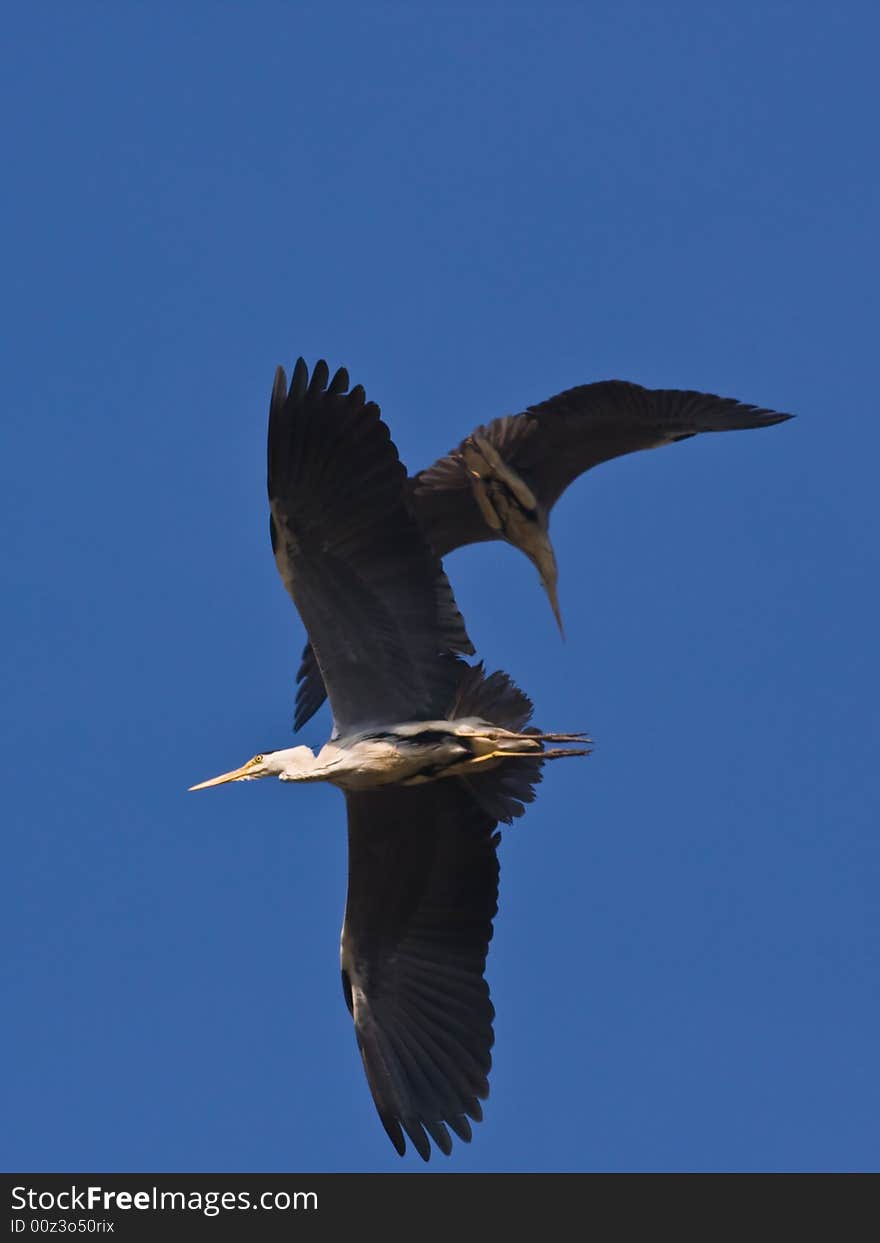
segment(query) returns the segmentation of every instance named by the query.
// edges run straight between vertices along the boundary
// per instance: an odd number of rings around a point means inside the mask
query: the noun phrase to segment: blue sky
[[[877,487],[877,12],[872,5],[616,3],[589,5],[22,4],[7,19],[0,90],[5,117],[4,304],[2,756],[7,884],[3,912],[6,1096],[0,1165],[8,1170],[375,1171],[424,1168],[396,1157],[375,1116],[338,985],[338,941],[345,887],[344,806],[337,790],[264,783],[187,795],[188,785],[290,740],[294,675],[304,633],[271,562],[264,485],[265,422],[274,365],[326,356],[380,403],[405,463],[423,467],[479,422],[596,378],[704,389],[798,414],[782,428],[699,439],[604,465],[572,487],[553,515],[567,643],[562,643],[528,562],[500,545],[461,550],[446,565],[480,656],[524,685],[545,727],[590,729],[597,749],[587,761],[551,767],[529,815],[503,837],[500,911],[487,969],[497,1012],[495,1058],[485,1122],[437,1171],[876,1169],[878,1100]],[[330,729],[325,710],[303,733],[316,746]]]

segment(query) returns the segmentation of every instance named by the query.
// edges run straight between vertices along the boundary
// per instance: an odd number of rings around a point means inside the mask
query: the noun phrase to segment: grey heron
[[[408,481],[409,504],[436,554],[442,557],[461,546],[501,539],[521,550],[535,566],[559,628],[563,630],[557,590],[558,568],[549,532],[550,511],[568,486],[584,472],[615,457],[681,441],[702,433],[762,428],[786,421],[793,416],[716,395],[688,390],[648,389],[631,382],[611,379],[570,388],[517,414],[503,416],[476,428],[454,449]],[[298,688],[294,726],[298,731],[317,710],[326,696],[311,650],[306,646],[297,676]]]
[[[447,1155],[452,1148],[450,1130],[467,1142],[488,1090],[494,1014],[483,972],[498,898],[497,822],[510,822],[531,801],[545,761],[589,752],[584,734],[542,732],[528,727],[532,704],[506,675],[466,664],[461,654],[473,651],[442,567],[406,503],[407,478],[377,407],[341,368],[331,379],[323,360],[310,375],[300,358],[288,386],[282,368],[277,371],[269,410],[268,484],[272,546],[281,576],[305,624],[335,720],[331,739],[316,756],[307,746],[260,753],[240,767],[191,789],[276,776],[287,782],[327,781],[343,789],[348,813],[349,878],[340,954],[343,987],[372,1096],[386,1132],[402,1156],[408,1139],[426,1161],[434,1144]]]

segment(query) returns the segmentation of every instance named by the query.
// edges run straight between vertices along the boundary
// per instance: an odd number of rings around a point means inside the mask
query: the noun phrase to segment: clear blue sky
[[[528,562],[501,545],[462,550],[446,563],[471,634],[489,668],[506,668],[534,698],[540,724],[593,732],[594,756],[549,769],[537,803],[501,843],[502,892],[488,972],[497,1011],[495,1059],[485,1121],[438,1171],[876,1169],[878,1157],[878,532],[876,51],[880,22],[873,4],[613,2],[585,5],[32,4],[9,11],[2,64],[4,290],[2,736],[5,860],[2,1168],[13,1170],[421,1170],[392,1152],[372,1108],[338,978],[338,939],[345,889],[344,805],[337,790],[266,782],[190,795],[185,788],[266,748],[291,745],[293,678],[304,633],[271,561],[264,483],[265,425],[273,367],[325,355],[378,401],[409,467],[423,467],[479,422],[596,378],[705,389],[798,414],[785,427],[694,440],[602,466],[569,490],[553,516],[568,641],[563,645]],[[320,745],[330,728],[325,709],[302,739]]]

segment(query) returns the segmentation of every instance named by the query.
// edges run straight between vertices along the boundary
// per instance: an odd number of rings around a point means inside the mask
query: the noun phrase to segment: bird
[[[505,415],[475,429],[454,449],[408,480],[408,502],[436,555],[443,557],[464,545],[502,539],[522,551],[535,566],[558,627],[564,637],[558,594],[558,567],[549,532],[550,512],[568,486],[587,470],[616,457],[685,440],[702,433],[762,428],[789,420],[793,415],[694,390],[652,389],[624,380],[605,380],[573,387],[516,414]],[[304,649],[298,671],[294,730],[300,730],[324,702],[324,690],[310,648]]]
[[[311,371],[300,357],[288,384],[283,368],[278,368],[269,404],[268,483],[271,543],[279,573],[304,623],[333,714],[332,736],[317,754],[305,745],[258,753],[238,768],[192,786],[193,790],[275,776],[286,782],[328,782],[343,790],[347,808],[349,864],[347,898],[340,943],[341,978],[367,1080],[381,1123],[399,1155],[405,1155],[407,1138],[422,1159],[453,1149],[451,1133],[468,1142],[488,1092],[494,1013],[484,972],[498,892],[498,822],[511,823],[532,799],[545,761],[588,754],[590,741],[583,732],[542,732],[529,725],[533,704],[507,675],[465,661],[474,651],[441,564],[406,503],[407,476],[378,407],[341,367],[332,377],[323,359]]]

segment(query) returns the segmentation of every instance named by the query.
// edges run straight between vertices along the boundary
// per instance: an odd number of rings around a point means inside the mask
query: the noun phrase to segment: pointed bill
[[[189,792],[196,791],[234,781],[242,778],[248,775],[248,770],[252,764],[251,760],[247,764],[237,769],[195,785],[189,788]]]
[[[541,582],[551,606],[561,637],[565,641],[565,633],[562,620],[557,591],[558,573],[556,558],[548,533],[545,532],[532,557],[533,562],[538,570]]]
[[[561,637],[565,641],[565,633],[562,621],[558,599],[556,579],[550,580],[542,579],[542,583],[544,587],[556,620]]]
[[[511,538],[511,542],[525,554],[536,568],[553,612],[561,637],[565,640],[565,635],[557,593],[558,571],[555,553],[552,545],[544,516],[542,525],[534,524],[522,527],[517,533],[518,538]]]

